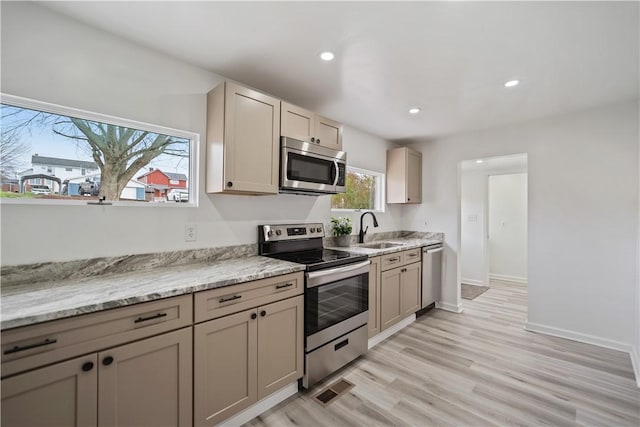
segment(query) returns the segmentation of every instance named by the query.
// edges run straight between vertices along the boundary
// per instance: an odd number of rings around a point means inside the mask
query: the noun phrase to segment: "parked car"
[[[188,202],[189,199],[189,195],[187,190],[183,190],[171,189],[167,194],[167,201],[184,202]]]
[[[51,193],[50,187],[47,185],[31,185],[31,192],[32,194],[45,195],[50,195]]]
[[[78,192],[81,196],[85,195],[98,196],[100,189],[100,181],[98,180],[91,181],[88,177],[85,181],[79,184]]]

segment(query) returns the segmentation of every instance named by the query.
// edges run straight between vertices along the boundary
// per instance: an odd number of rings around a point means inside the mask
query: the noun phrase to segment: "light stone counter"
[[[32,283],[24,283],[2,284],[0,306],[0,326],[1,330],[57,319],[153,300],[232,285],[239,283],[305,270],[303,265],[259,256],[246,257],[183,265],[177,265],[134,272],[128,272],[110,275],[74,278],[69,278],[58,281],[47,281]]]
[[[325,242],[325,246],[331,249],[342,250],[361,255],[367,255],[370,257],[380,256],[431,245],[438,244],[442,244],[444,237],[442,233],[399,232],[392,232],[388,233],[379,233],[374,235],[363,244],[357,244],[357,236],[351,236],[351,244],[347,247],[341,247],[335,246],[335,241],[332,237]],[[364,247],[363,245],[374,243],[383,243],[381,242],[398,243],[403,244],[400,246],[378,249]]]

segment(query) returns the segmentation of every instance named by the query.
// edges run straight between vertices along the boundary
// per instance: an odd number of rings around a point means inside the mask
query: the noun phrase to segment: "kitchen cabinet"
[[[314,113],[310,111],[282,101],[281,116],[281,135],[304,141],[311,142],[321,146],[340,151],[342,150],[342,143],[343,125],[340,123]]]
[[[380,324],[380,263],[381,257],[374,257],[369,259],[371,260],[369,275],[369,292],[368,296],[369,304],[368,335],[369,339],[381,331]]]
[[[415,249],[388,255],[381,257],[380,312],[380,327],[382,331],[419,310],[421,302],[421,274],[420,249]]]
[[[387,203],[417,204],[422,202],[422,154],[414,150],[407,147],[392,149],[387,151],[387,168],[386,172],[387,180]]]
[[[280,100],[232,82],[224,82],[207,94],[206,186],[206,192],[211,193],[254,194],[277,194],[279,183],[280,110]]]
[[[13,376],[2,380],[2,426],[44,426],[55,425],[78,426],[96,426],[166,425],[191,426],[192,384],[192,336],[191,327],[160,335]]]
[[[248,407],[269,394],[302,377],[303,373],[303,295],[289,298],[211,320],[194,326],[194,409],[195,425],[214,425]]]

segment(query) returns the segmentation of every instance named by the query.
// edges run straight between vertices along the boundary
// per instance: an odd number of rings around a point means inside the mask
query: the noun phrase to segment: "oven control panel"
[[[259,234],[259,241],[264,242],[271,241],[290,240],[316,238],[321,238],[325,236],[323,223],[311,223],[309,224],[290,224],[262,225],[258,226]]]

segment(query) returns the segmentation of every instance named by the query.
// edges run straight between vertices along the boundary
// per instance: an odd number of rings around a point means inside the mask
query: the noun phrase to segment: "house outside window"
[[[353,211],[370,210],[380,212],[384,212],[384,207],[385,181],[383,173],[347,166],[346,187],[346,193],[332,195],[331,204],[332,211]]]

